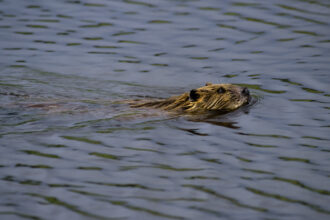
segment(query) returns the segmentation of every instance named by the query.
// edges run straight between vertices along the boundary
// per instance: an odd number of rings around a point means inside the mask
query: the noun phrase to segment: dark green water
[[[325,0],[259,1],[175,0],[82,0],[32,1],[0,0],[0,219],[235,219],[330,219],[330,213],[330,24],[330,2]],[[158,115],[140,116],[145,113],[115,101],[147,97],[168,97],[204,85],[204,82],[241,84],[248,87],[258,101],[253,105],[233,113],[207,120],[191,121],[184,117],[174,118]]]

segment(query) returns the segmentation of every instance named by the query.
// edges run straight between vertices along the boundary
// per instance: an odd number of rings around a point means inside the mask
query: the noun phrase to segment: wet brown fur
[[[152,101],[147,101],[137,104],[133,104],[130,106],[138,108],[146,107],[165,110],[173,112],[184,113],[189,113],[194,114],[203,113],[209,111],[229,112],[234,110],[248,103],[250,99],[250,95],[247,89],[242,87],[231,84],[215,84],[207,83],[206,85],[197,89],[192,90],[181,95],[168,98],[164,100]]]

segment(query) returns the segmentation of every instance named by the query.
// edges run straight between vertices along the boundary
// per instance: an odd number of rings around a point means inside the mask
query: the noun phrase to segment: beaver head
[[[249,103],[250,99],[251,99],[249,90],[247,88],[234,85],[230,84],[215,84],[207,83],[205,86],[200,88],[191,90],[189,94],[189,103],[186,103],[186,111],[194,112],[198,112],[206,110],[213,111],[220,111],[227,112],[232,111],[244,105]]]
[[[207,83],[205,86],[192,90],[181,95],[168,98],[164,100],[152,101],[147,101],[142,103],[130,105],[133,107],[148,107],[161,109],[171,111],[175,111],[179,113],[189,113],[196,114],[215,111],[223,113],[229,112],[234,110],[244,105],[249,103],[250,99],[250,93],[248,89],[238,86],[230,84],[215,84]]]

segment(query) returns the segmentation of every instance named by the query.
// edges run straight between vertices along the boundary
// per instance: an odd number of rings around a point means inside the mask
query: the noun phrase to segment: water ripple
[[[299,0],[292,2],[281,0],[275,2],[235,1],[197,0],[181,1],[165,0],[161,1],[139,0],[101,0],[95,1],[80,0],[19,2],[15,0],[0,0],[0,155],[0,186],[2,190],[0,218],[39,219],[57,218],[66,219],[261,219],[328,219],[330,214],[329,153],[329,82],[329,38],[330,4],[319,0],[313,1]],[[174,117],[163,112],[131,109],[128,103],[135,99],[146,100],[167,98],[203,86],[206,82],[235,84],[248,88],[253,97],[251,103],[229,114]]]

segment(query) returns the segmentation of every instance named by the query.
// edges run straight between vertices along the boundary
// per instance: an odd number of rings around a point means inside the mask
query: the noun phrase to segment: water
[[[330,6],[328,1],[283,0],[277,1],[155,0],[39,1],[0,0],[0,155],[0,219],[283,219],[330,219],[330,169],[329,106]],[[130,108],[121,101],[146,97],[163,98],[202,86],[205,82],[241,84],[248,87],[257,101],[254,105],[227,115],[209,119],[194,120],[184,117],[171,118],[165,115],[156,115]]]

